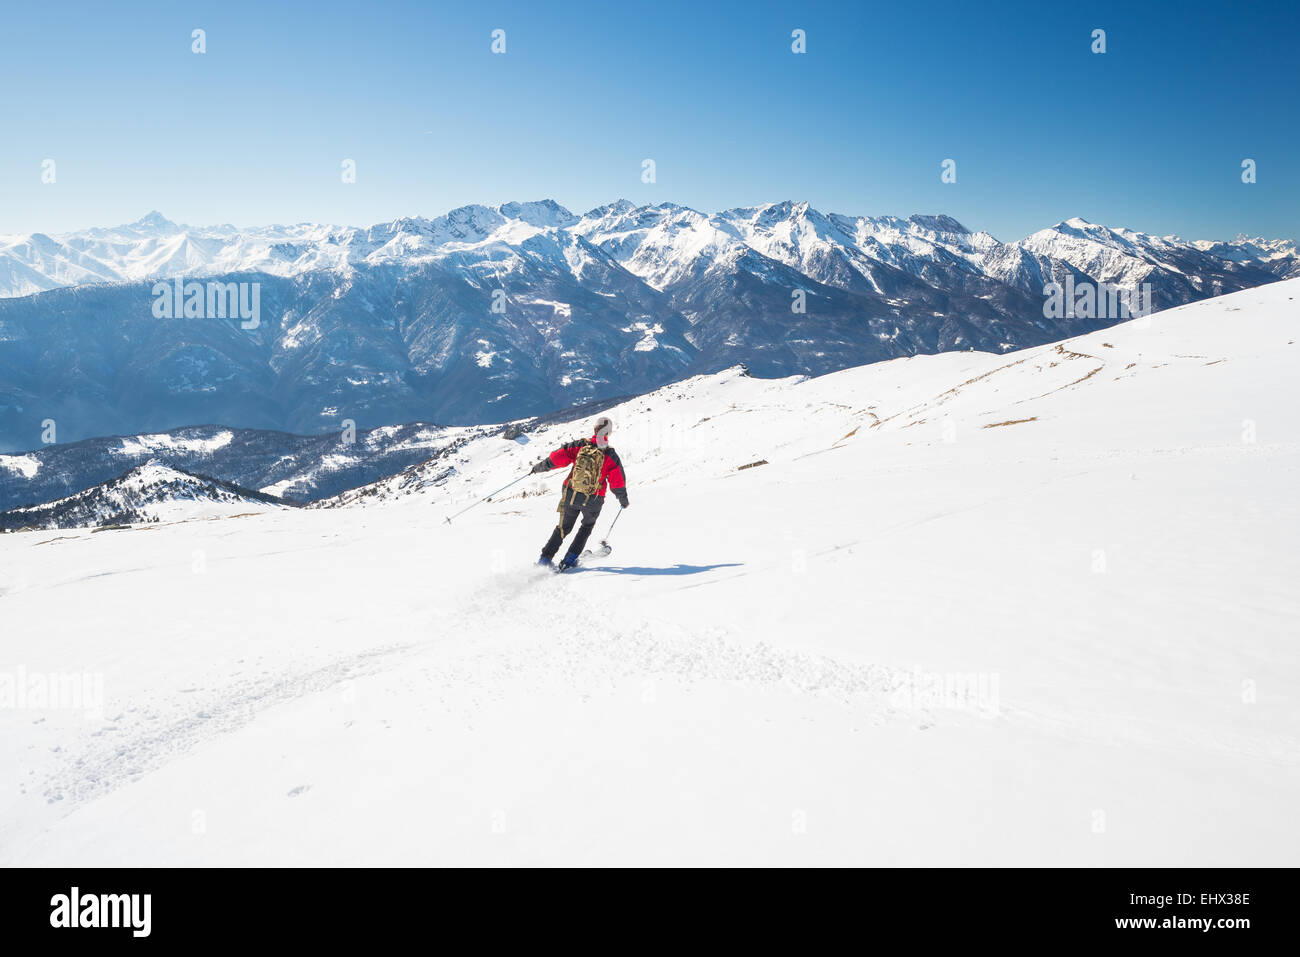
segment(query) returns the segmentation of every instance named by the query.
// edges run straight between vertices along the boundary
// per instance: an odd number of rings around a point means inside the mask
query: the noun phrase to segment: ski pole
[[[608,538],[612,535],[612,531],[618,520],[625,509],[621,508],[615,516],[602,542],[603,543],[607,543]]]
[[[445,519],[446,523],[450,524],[454,518],[458,517],[466,512],[499,494],[521,481],[529,477],[532,473],[526,473],[510,483],[461,510],[454,515],[450,516]]]
[[[613,529],[624,510],[621,507],[607,530],[605,537],[601,539],[600,546],[603,551],[599,553],[598,557],[606,557],[611,553],[612,549],[607,540],[612,534]],[[582,553],[585,558],[597,553],[592,548]]]

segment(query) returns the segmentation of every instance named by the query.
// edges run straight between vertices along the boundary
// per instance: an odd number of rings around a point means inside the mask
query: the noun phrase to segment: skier
[[[608,441],[614,425],[608,417],[601,416],[593,423],[593,437],[568,443],[553,452],[531,469],[534,474],[565,466],[572,466],[563,486],[561,498],[557,511],[560,517],[550,538],[542,550],[538,564],[553,568],[552,560],[580,515],[581,525],[558,569],[563,571],[576,565],[604,504],[607,486],[618,500],[622,509],[629,506],[625,477],[620,458]]]

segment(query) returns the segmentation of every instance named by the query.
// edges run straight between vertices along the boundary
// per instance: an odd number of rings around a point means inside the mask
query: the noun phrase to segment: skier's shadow
[[[585,568],[579,567],[579,571],[634,575],[672,575],[676,576],[697,574],[721,568],[738,567],[744,563],[722,563],[706,565],[679,564],[662,567],[632,566],[616,566],[602,565]]]

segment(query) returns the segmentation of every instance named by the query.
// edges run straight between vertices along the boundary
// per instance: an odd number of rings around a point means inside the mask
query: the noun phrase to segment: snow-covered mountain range
[[[127,470],[152,461],[178,470],[207,475],[297,503],[311,502],[365,484],[430,459],[483,430],[471,428],[443,428],[416,423],[341,435],[299,436],[278,432],[207,426],[189,427],[166,433],[100,438],[48,445],[23,454],[0,456],[0,513],[19,506],[54,501],[115,478]]]
[[[949,268],[964,268],[1002,282],[1018,282],[1015,265],[1027,259],[1065,263],[1099,281],[1132,283],[1163,273],[1183,273],[1197,293],[1211,296],[1221,260],[1239,264],[1266,264],[1281,277],[1297,274],[1300,255],[1293,240],[1184,241],[1070,219],[1012,243],[1001,243],[986,232],[972,232],[948,216],[872,217],[821,213],[807,203],[783,202],[706,214],[670,203],[640,207],[625,199],[577,216],[552,200],[461,207],[436,218],[407,217],[365,229],[318,224],[241,228],[230,225],[195,227],[174,223],[155,210],[133,223],[61,234],[0,234],[0,298],[18,297],[78,284],[254,272],[290,278],[325,269],[343,271],[383,264],[414,266],[426,261],[457,261],[463,266],[483,258],[482,244],[517,247],[538,236],[562,231],[591,241],[636,275],[660,290],[688,276],[700,260],[744,256],[743,246],[830,285],[886,291],[889,266],[915,276],[941,278]],[[570,246],[570,269],[581,270],[584,249]]]
[[[1118,316],[1044,316],[1044,285],[1051,281],[1148,283],[1157,309],[1275,281],[1300,271],[1296,247],[1289,241],[1188,242],[1071,220],[1007,244],[945,216],[867,217],[822,213],[805,203],[787,202],[707,214],[669,203],[643,207],[624,200],[579,215],[546,201],[459,208],[435,219],[407,218],[365,229],[308,224],[254,228],[179,226],[155,212],[132,224],[65,235],[0,236],[0,353],[0,451],[24,451],[40,445],[46,421],[58,423],[60,441],[167,430],[199,423],[315,434],[338,429],[350,418],[360,429],[418,421],[463,424],[503,420],[649,390],[684,377],[746,363],[757,375],[817,374],[899,356],[971,349],[1003,353],[1111,325]],[[174,277],[260,284],[258,327],[244,329],[237,318],[156,319],[153,282]]]
[[[167,521],[182,521],[255,513],[292,504],[272,496],[217,479],[172,468],[156,461],[148,461],[111,480],[51,502],[0,512],[0,531],[85,527],[129,526]]]

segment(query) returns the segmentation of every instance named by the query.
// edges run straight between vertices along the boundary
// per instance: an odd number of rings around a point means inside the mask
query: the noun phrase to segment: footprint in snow
[[[309,790],[311,785],[301,785],[294,788],[287,792],[287,796],[291,798],[299,795]]]

